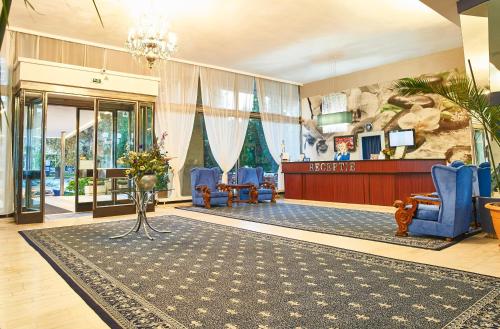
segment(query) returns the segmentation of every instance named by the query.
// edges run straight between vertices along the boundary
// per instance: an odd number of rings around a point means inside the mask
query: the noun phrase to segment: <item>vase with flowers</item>
[[[138,152],[127,150],[126,154],[119,159],[119,163],[128,169],[124,170],[129,180],[133,181],[134,188],[130,191],[126,192],[135,203],[137,214],[137,219],[133,227],[125,233],[111,238],[121,238],[135,231],[137,232],[142,224],[145,234],[149,239],[153,239],[149,234],[146,227],[148,227],[152,230],[159,233],[169,233],[169,231],[161,231],[152,227],[146,216],[147,206],[152,201],[155,194],[155,188],[157,181],[157,176],[162,176],[166,174],[169,168],[169,158],[164,147],[165,141],[167,134],[163,133],[160,139],[155,139],[153,145],[149,150]]]
[[[153,190],[157,181],[157,176],[162,176],[166,174],[169,168],[169,160],[170,160],[164,147],[165,141],[167,134],[163,133],[160,139],[157,138],[149,150],[138,152],[128,150],[124,156],[119,160],[121,164],[129,168],[125,170],[125,172],[129,179],[133,180],[137,189],[142,191],[147,190]]]
[[[388,160],[395,154],[395,150],[392,148],[387,147],[383,149],[382,152],[384,155],[386,160]]]

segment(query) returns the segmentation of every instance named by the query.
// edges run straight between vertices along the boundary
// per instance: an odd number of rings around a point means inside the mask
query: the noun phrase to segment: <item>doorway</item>
[[[139,151],[151,147],[154,139],[154,103],[146,101],[135,101],[20,89],[14,100],[15,117],[14,126],[14,156],[16,207],[15,215],[17,223],[29,223],[42,222],[48,218],[60,218],[72,213],[89,212],[95,217],[134,213],[135,208],[128,194],[133,187],[125,174],[126,169],[119,159],[129,151]]]
[[[367,133],[362,133],[358,135],[359,141],[359,145],[361,145],[361,159],[365,160],[378,159],[381,151],[384,147],[385,143],[385,137],[384,132],[371,132]]]
[[[85,160],[92,157],[93,132],[94,120],[94,99],[89,97],[57,94],[47,94],[47,105],[45,118],[44,155],[44,185],[45,191],[44,214],[47,219],[54,215],[88,211],[92,211],[92,194],[88,194],[87,185],[91,185],[93,177],[93,162]]]

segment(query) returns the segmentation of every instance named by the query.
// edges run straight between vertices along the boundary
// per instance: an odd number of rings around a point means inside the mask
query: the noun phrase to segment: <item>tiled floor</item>
[[[118,218],[93,219],[88,216],[82,217],[55,219],[42,224],[16,226],[11,219],[0,220],[0,329],[47,328],[103,328],[107,327],[100,319],[35,250],[28,245],[17,232],[19,230],[84,224],[114,220]],[[498,240],[485,238],[483,234],[476,235],[441,251],[425,250],[325,234],[310,232],[203,214],[175,209],[176,205],[158,207],[155,215],[170,214],[272,234],[358,251],[405,260],[431,264],[500,277],[500,249]],[[287,201],[298,203],[368,210],[393,212],[394,208],[375,206],[364,206],[305,201]]]

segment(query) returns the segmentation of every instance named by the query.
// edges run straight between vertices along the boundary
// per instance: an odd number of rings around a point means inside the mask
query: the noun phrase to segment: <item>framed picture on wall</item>
[[[335,152],[344,151],[351,152],[356,150],[355,137],[354,135],[348,135],[344,136],[335,136],[334,139],[334,150]]]

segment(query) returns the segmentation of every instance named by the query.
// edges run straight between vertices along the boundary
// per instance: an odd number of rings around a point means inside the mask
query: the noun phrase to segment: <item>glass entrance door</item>
[[[77,167],[75,173],[75,208],[76,212],[87,211],[91,211],[93,203],[93,187],[94,165],[94,109],[78,108],[77,113],[76,142],[77,146],[76,151],[76,159]]]
[[[44,177],[44,125],[45,117],[43,93],[39,92],[25,91],[21,91],[16,98],[15,106],[16,122],[14,135],[17,143],[15,160],[16,178],[16,220],[19,224],[39,222],[43,222],[43,213],[44,195],[45,191],[43,183]]]
[[[137,114],[137,102],[98,100],[97,103],[95,141],[95,154],[94,165],[96,169],[94,173],[93,187],[94,193],[94,217],[98,217],[121,214],[131,213],[135,213],[135,207],[125,191],[133,188],[130,181],[126,177],[124,167],[120,160],[129,150],[133,151],[137,150],[136,139],[137,124],[136,120]]]

